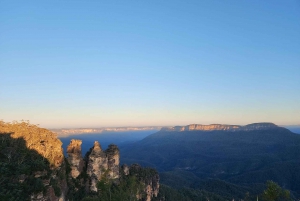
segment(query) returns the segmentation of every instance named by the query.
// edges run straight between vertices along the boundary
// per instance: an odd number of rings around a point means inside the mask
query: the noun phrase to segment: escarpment
[[[224,131],[250,131],[261,130],[274,129],[278,128],[278,126],[272,123],[252,123],[254,124],[250,124],[243,126],[236,125],[216,124],[205,125],[199,124],[192,124],[185,126],[165,127],[164,127],[160,130],[165,131],[175,131],[179,132],[184,131],[217,131],[215,130]]]

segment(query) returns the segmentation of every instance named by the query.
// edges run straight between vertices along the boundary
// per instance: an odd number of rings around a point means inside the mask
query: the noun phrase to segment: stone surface
[[[64,160],[64,158],[62,146],[62,142],[58,139],[56,134],[48,130],[29,123],[24,121],[19,123],[17,122],[9,123],[5,123],[0,120],[0,133],[11,133],[11,137],[15,139],[19,138],[23,138],[26,142],[26,147],[29,149],[35,150],[42,156],[49,161],[52,168],[57,168],[61,166]]]
[[[90,191],[94,191],[97,192],[97,188],[96,186],[97,182],[101,180],[105,175],[108,169],[108,159],[105,152],[102,149],[99,143],[100,142],[95,141],[93,148],[91,150],[90,154],[88,155],[87,162],[87,174],[88,174],[90,178],[89,187]]]
[[[123,172],[125,176],[129,175],[129,166],[125,164],[123,166],[122,164],[122,168],[121,166]]]
[[[120,155],[118,147],[115,145],[109,145],[108,149],[105,152],[107,156],[108,162],[108,179],[118,179],[119,177],[119,171],[120,165],[119,167],[120,159]]]
[[[68,163],[69,163],[71,168],[71,172],[70,173],[73,178],[77,178],[80,174],[82,171],[84,166],[84,162],[82,157],[81,148],[82,141],[80,140],[72,139],[67,149],[68,159],[67,157]]]

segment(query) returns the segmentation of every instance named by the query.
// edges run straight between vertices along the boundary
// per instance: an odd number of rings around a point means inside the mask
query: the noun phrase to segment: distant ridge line
[[[192,124],[185,126],[164,127],[160,130],[163,131],[179,131],[177,132],[186,131],[212,131],[216,130],[229,131],[243,131],[262,130],[267,130],[272,129],[279,128],[278,126],[273,123],[265,122],[261,123],[254,123],[243,126],[237,125],[217,124],[204,125],[200,124]]]

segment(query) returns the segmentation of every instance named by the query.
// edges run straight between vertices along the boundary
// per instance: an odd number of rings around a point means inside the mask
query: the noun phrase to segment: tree
[[[266,185],[267,187],[267,188],[263,193],[263,199],[266,201],[289,201],[291,200],[290,196],[290,192],[287,190],[283,189],[276,183],[272,181],[267,181]]]

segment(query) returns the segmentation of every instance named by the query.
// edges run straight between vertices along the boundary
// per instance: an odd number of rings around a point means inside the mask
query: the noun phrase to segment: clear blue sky
[[[208,124],[212,123],[243,124],[266,121],[282,125],[300,124],[300,0],[292,0],[206,1],[175,1],[60,1],[23,1],[1,0],[0,8],[0,119],[7,121],[24,119],[48,128],[61,127],[141,126],[146,125],[184,125],[193,123]]]

